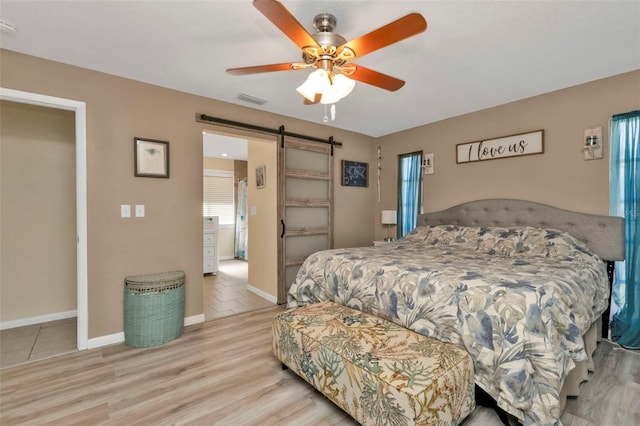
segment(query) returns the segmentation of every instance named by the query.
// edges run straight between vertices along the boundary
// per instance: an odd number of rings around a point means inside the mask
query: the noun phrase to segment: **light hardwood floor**
[[[214,425],[356,425],[348,416],[290,371],[283,371],[271,348],[271,319],[283,308],[277,307],[220,319],[188,327],[182,337],[166,344],[150,348],[130,348],[120,344],[66,355],[0,371],[0,425],[30,424],[83,425],[158,425],[179,424]],[[602,342],[596,351],[596,361],[600,366],[589,382],[583,384],[581,398],[570,400],[562,420],[565,426],[594,425],[640,425],[640,354],[620,349],[608,342]],[[480,409],[464,422],[464,426],[500,425],[493,411]]]

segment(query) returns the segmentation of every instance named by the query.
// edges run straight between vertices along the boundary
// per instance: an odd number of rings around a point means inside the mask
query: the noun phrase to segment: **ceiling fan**
[[[284,63],[226,69],[229,74],[237,75],[281,71],[299,70],[311,67],[316,69],[302,86],[297,89],[305,98],[305,104],[313,104],[317,103],[332,104],[350,93],[357,81],[394,92],[404,86],[404,81],[350,62],[367,54],[425,31],[428,26],[423,16],[417,13],[409,14],[360,37],[348,42],[334,31],[337,21],[334,15],[326,13],[319,14],[314,19],[315,34],[311,35],[280,2],[273,0],[254,0],[253,5],[301,49],[303,62]]]

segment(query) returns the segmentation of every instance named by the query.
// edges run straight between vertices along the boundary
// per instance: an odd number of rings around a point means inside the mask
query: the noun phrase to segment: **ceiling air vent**
[[[0,32],[8,34],[14,34],[17,32],[16,27],[15,27],[7,22],[3,21],[0,21]]]
[[[240,94],[237,99],[257,105],[263,105],[267,101],[262,99],[245,94]]]

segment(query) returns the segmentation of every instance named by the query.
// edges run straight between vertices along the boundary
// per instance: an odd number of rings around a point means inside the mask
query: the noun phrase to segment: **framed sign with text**
[[[519,156],[539,154],[544,153],[544,130],[538,130],[532,132],[478,141],[458,144],[456,146],[456,161],[458,164],[512,157]]]

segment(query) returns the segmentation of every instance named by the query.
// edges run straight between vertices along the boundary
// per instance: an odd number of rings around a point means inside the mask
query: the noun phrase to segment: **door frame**
[[[76,188],[76,221],[77,243],[76,253],[77,267],[76,275],[77,283],[77,350],[88,350],[88,257],[87,234],[87,187],[86,106],[85,102],[10,89],[0,87],[0,99],[14,102],[34,105],[57,109],[74,111],[75,116]]]

